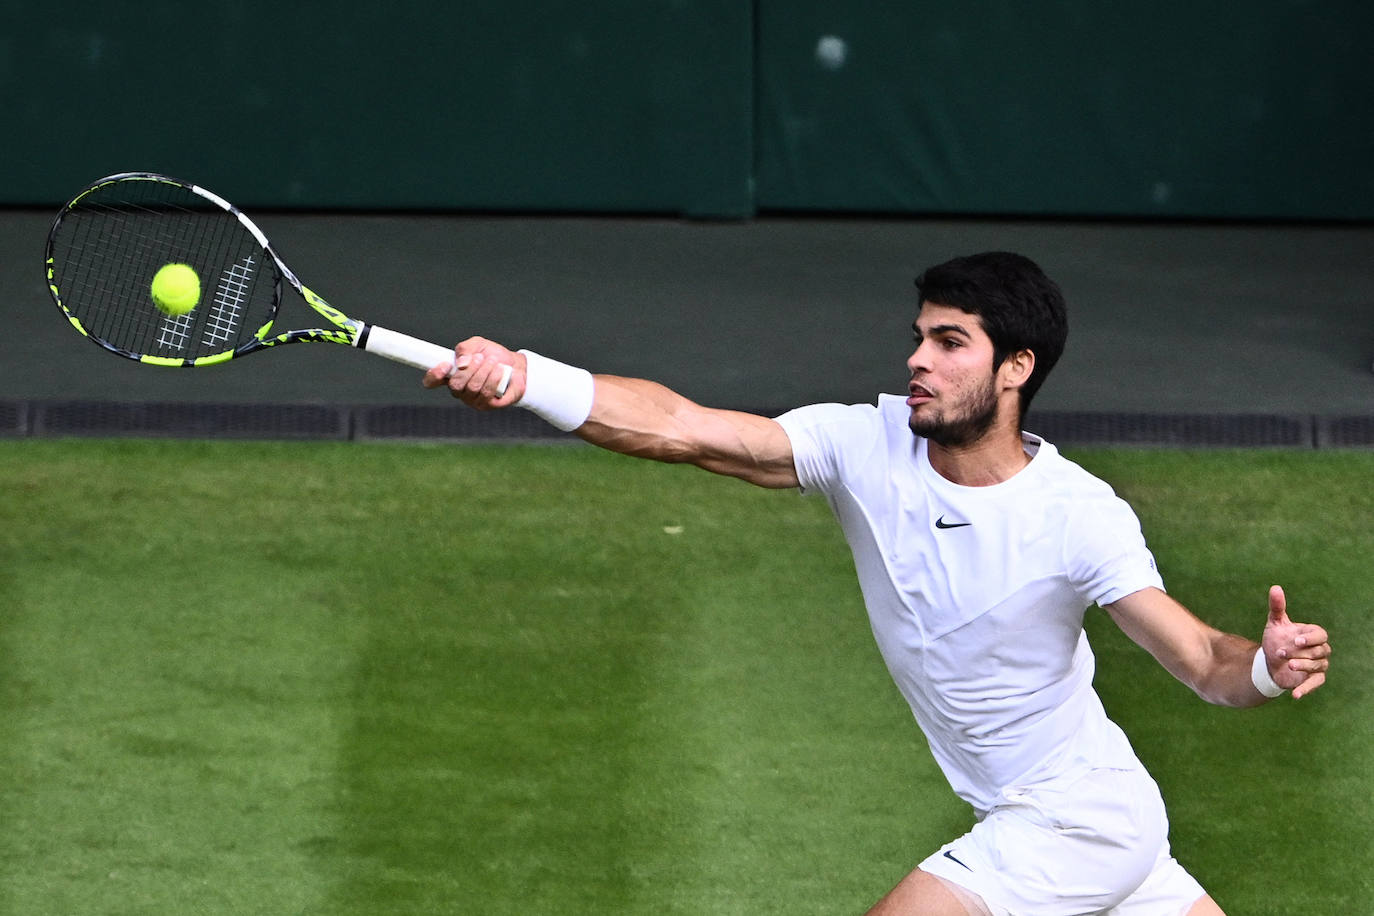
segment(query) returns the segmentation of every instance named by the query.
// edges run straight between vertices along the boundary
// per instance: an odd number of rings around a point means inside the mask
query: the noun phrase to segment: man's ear
[[[1021,388],[1029,379],[1034,370],[1035,362],[1034,353],[1028,349],[1022,349],[1009,354],[1002,364],[999,370],[1004,385],[1009,388]]]

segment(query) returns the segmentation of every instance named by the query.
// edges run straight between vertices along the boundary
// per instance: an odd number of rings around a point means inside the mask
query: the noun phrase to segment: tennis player
[[[1082,628],[1086,608],[1095,603],[1177,678],[1210,703],[1254,707],[1286,691],[1300,698],[1323,684],[1331,650],[1323,628],[1289,620],[1282,589],[1272,587],[1260,643],[1217,631],[1167,595],[1133,510],[1102,483],[1021,426],[1027,407],[1064,349],[1067,326],[1062,292],[1031,260],[1011,253],[985,253],[931,267],[917,281],[920,300],[907,396],[880,395],[875,405],[813,405],[772,418],[703,407],[654,382],[599,375],[477,337],[457,345],[454,364],[433,367],[423,380],[482,410],[519,404],[598,446],[629,455],[694,465],[768,488],[796,487],[825,494],[849,542],[877,644],[953,790],[976,810],[977,825],[926,858],[870,911],[885,916],[1079,916],[1214,916],[1223,912],[1170,853],[1167,817],[1160,793],[1119,727],[1109,720],[1092,686],[1094,659]],[[495,396],[503,364],[515,367],[507,393]]]

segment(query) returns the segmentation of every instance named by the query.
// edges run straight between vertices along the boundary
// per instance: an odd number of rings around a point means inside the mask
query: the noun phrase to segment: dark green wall
[[[762,0],[758,22],[758,199],[762,207],[1009,214],[1374,218],[1374,71],[1368,42],[1374,34],[1374,4],[1342,0],[1153,0],[1146,4],[1093,0],[971,0],[906,3]],[[850,49],[842,67],[828,69],[815,56],[819,36],[840,36]]]
[[[10,133],[0,201],[47,202],[67,197],[91,179],[121,170],[154,170],[193,180],[245,206],[646,211],[744,215],[752,210],[752,6],[735,0],[584,0],[530,3],[517,0],[459,0],[455,2],[323,3],[286,0],[122,3],[59,0],[53,8],[27,3],[0,46],[5,115]]]
[[[48,5],[10,3],[0,44],[0,112],[7,126],[0,203],[51,205],[102,174],[129,169],[159,170],[197,181],[248,207],[446,209],[660,213],[737,217],[761,210],[1349,219],[1374,219],[1374,84],[1365,43],[1374,30],[1374,5],[1346,0],[1109,4],[1088,0],[910,0],[584,0],[575,3],[492,0],[383,5],[266,2],[109,4],[83,0]],[[816,55],[825,35],[843,41],[843,57]]]

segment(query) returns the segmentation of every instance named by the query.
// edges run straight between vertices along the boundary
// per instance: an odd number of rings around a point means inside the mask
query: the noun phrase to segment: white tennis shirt
[[[789,436],[801,486],[825,494],[849,542],[874,635],[888,667],[953,790],[984,815],[1005,788],[1032,784],[1081,767],[1140,767],[1124,734],[1107,716],[1093,688],[1094,659],[1082,627],[1086,609],[1162,583],[1134,512],[1109,486],[1060,455],[1052,444],[1023,433],[1030,463],[1009,480],[989,487],[964,487],[944,479],[929,464],[926,440],[911,433],[905,399],[883,394],[876,406],[824,404],[800,408],[777,418]]]

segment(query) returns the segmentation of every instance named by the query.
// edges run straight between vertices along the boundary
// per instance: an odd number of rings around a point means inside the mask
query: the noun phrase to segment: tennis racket
[[[454,359],[454,350],[349,317],[300,282],[271,246],[263,232],[240,210],[208,190],[158,174],[131,171],[102,178],[82,191],[58,213],[46,242],[46,270],[51,297],[76,330],[110,352],[151,366],[205,367],[278,346],[301,342],[327,342],[355,347],[422,370]],[[182,315],[166,314],[153,303],[150,283],[159,269],[170,263],[190,265],[200,277],[203,292],[195,308]],[[328,326],[281,331],[275,329],[283,293],[283,280],[328,322]],[[497,394],[505,394],[512,369],[504,366]]]

